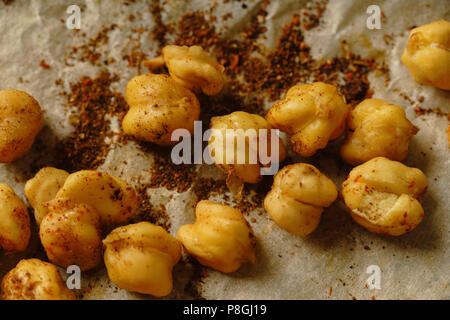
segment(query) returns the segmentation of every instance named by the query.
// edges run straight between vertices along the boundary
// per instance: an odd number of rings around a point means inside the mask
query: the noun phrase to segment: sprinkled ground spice
[[[323,1],[317,1],[307,2],[301,11],[301,23],[305,30],[309,30],[315,27],[320,23],[320,19],[325,11],[328,1],[327,0]]]
[[[240,211],[245,215],[249,214],[250,212],[259,209],[258,214],[263,213],[263,205],[264,199],[266,195],[270,190],[273,182],[273,177],[269,176],[265,176],[262,182],[257,184],[252,185],[248,184],[244,187],[242,194],[242,198],[233,206]]]
[[[167,230],[171,227],[170,220],[166,212],[166,207],[162,204],[160,204],[159,208],[155,208],[151,202],[151,198],[147,191],[151,186],[147,184],[140,184],[136,191],[138,195],[139,203],[139,207],[137,211],[129,223],[136,223],[142,221],[148,221],[154,224],[161,226]]]
[[[434,114],[440,117],[444,117],[446,118],[448,122],[450,122],[450,113],[447,113],[443,111],[439,108],[438,107],[431,109],[427,109],[420,107],[422,106],[417,106],[414,111],[417,116],[421,116],[430,114]],[[450,148],[450,124],[448,124],[446,131],[448,144],[449,150]],[[419,100],[425,101],[423,97],[421,97],[422,99],[419,98]]]
[[[77,47],[72,47],[71,50],[65,59],[65,64],[69,66],[73,66],[74,65],[68,61],[73,60],[82,62],[86,61],[93,65],[100,66],[102,63],[101,59],[102,55],[100,48],[108,42],[109,38],[108,33],[116,28],[117,26],[116,24],[112,24],[111,26],[105,27],[92,38],[88,39],[87,43]],[[86,37],[86,33],[81,33],[82,37]]]
[[[110,87],[112,83],[118,80],[118,77],[105,71],[100,71],[96,78],[83,77],[76,82],[70,84],[70,92],[62,91],[61,95],[66,98],[66,106],[75,108],[75,114],[71,118],[71,123],[74,127],[74,131],[60,143],[61,152],[57,152],[61,157],[59,167],[71,171],[86,169],[94,169],[103,163],[105,157],[111,146],[105,142],[105,138],[110,137],[114,135],[106,118],[109,115],[117,115],[120,122],[128,109],[128,107],[123,97],[120,93],[112,91]]]
[[[369,72],[376,70],[378,65],[374,59],[364,59],[357,55],[350,53],[348,57],[341,57],[328,60],[318,68],[318,72],[315,73],[315,81],[321,81],[337,85],[341,92],[346,98],[348,103],[355,105],[363,100],[372,96],[373,92],[369,90],[370,84],[367,77]]]
[[[193,191],[196,196],[197,201],[206,200],[215,195],[219,194],[224,196],[225,201],[229,200],[229,197],[225,194],[229,191],[225,180],[218,180],[211,178],[200,178],[196,180],[196,181],[193,187]]]
[[[45,62],[45,60],[41,60],[40,64],[38,65],[45,69],[50,69],[51,67],[50,65]]]
[[[167,148],[163,148],[151,143],[143,142],[139,142],[140,149],[153,155],[153,160],[150,171],[151,171],[151,179],[147,186],[150,188],[155,188],[164,187],[169,190],[175,190],[178,192],[183,192],[189,189],[195,180],[196,178],[196,169],[194,165],[187,165],[183,164],[179,165],[174,164],[171,158],[171,150]]]
[[[193,268],[192,274],[189,280],[185,286],[184,291],[190,295],[193,298],[197,300],[207,300],[202,297],[202,289],[203,279],[207,273],[205,268],[198,262],[190,256],[186,256],[186,263],[190,264]]]
[[[310,47],[305,44],[301,29],[297,21],[298,15],[294,14],[291,22],[283,27],[277,44],[275,50],[268,54],[268,62],[262,72],[264,76],[263,80],[254,82],[251,74],[246,74],[246,80],[251,84],[249,86],[251,90],[264,90],[268,94],[271,101],[279,99],[284,92],[288,90],[293,85],[301,81],[306,81],[308,76],[307,72],[310,68],[312,62],[312,58],[309,54]]]
[[[174,44],[179,45],[184,45],[189,46],[198,45],[204,48],[209,48],[214,45],[219,41],[219,36],[213,23],[216,17],[212,16],[208,19],[202,11],[191,13],[185,15],[178,21],[178,27],[179,35],[174,39]]]
[[[137,29],[135,28],[132,29],[133,34],[130,39],[126,44],[126,49],[130,48],[128,53],[121,58],[128,61],[128,67],[133,67],[137,69],[138,74],[141,74],[141,62],[148,56],[141,50],[141,37],[144,33],[145,29],[141,27]]]
[[[294,14],[291,22],[283,27],[282,32],[275,49],[267,55],[267,64],[257,58],[252,58],[245,66],[244,78],[248,84],[244,87],[247,95],[253,92],[263,92],[268,95],[270,101],[280,99],[289,88],[298,83],[307,83],[313,81],[323,81],[338,86],[340,90],[346,97],[349,103],[355,104],[371,95],[369,82],[367,76],[369,72],[380,69],[374,59],[364,59],[350,52],[346,57],[337,57],[320,63],[312,58],[309,53],[310,48],[304,41],[301,27],[298,21],[298,15]]]
[[[166,35],[173,32],[172,26],[164,24],[162,17],[161,11],[162,11],[160,0],[154,0],[151,8],[151,12],[156,26],[154,28],[152,31],[152,36],[153,40],[157,41],[159,45],[158,56],[161,52],[162,47],[166,45],[167,43]]]
[[[415,109],[415,112],[417,116],[432,114],[434,114],[441,117],[446,117],[449,122],[450,120],[450,113],[443,112],[440,108],[437,107],[432,109],[426,109],[419,106],[418,105]]]

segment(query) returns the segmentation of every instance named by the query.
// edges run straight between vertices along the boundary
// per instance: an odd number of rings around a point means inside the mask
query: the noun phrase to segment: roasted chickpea
[[[190,91],[168,76],[155,74],[146,74],[132,78],[129,82],[126,89],[126,100],[130,108],[123,120],[122,124],[124,132],[139,139],[155,143],[164,146],[176,145],[177,141],[171,141],[172,132],[176,129],[181,128],[186,129],[192,133],[194,129],[194,121],[199,120],[200,109],[200,105],[195,95]]]
[[[172,78],[181,85],[197,93],[202,92],[206,95],[216,95],[222,90],[224,83],[224,77],[223,75],[224,67],[220,64],[212,57],[207,54],[200,46],[193,46],[189,47],[185,46],[167,45],[162,50],[162,56],[156,58],[152,60],[144,61],[144,65],[148,66],[152,70],[160,67],[165,64]]]
[[[91,170],[82,170],[69,175],[66,179],[63,186],[57,193],[55,198],[67,198],[79,203],[84,203],[94,208],[100,215],[101,223],[107,225],[123,223],[133,216],[137,208],[138,204],[137,197],[134,188],[124,181],[109,174],[102,172]]]
[[[77,203],[70,199],[56,198],[47,203],[48,209],[48,213],[44,216],[40,226],[39,234],[43,246],[50,261],[62,267],[67,267],[71,265],[77,265],[82,271],[91,269],[97,266],[101,261],[101,254],[102,248],[100,224],[100,217],[98,212],[92,207],[84,203]]]
[[[423,85],[429,85],[446,90],[450,90],[450,22],[445,20],[440,20],[412,29],[408,39],[407,44],[401,59],[402,63],[406,66],[416,82]]]
[[[28,152],[32,145],[36,136],[43,126],[43,118],[41,109],[39,103],[31,96],[25,92],[17,90],[0,90],[0,162],[13,162]]]
[[[227,174],[227,184],[234,194],[239,194],[244,182],[249,183],[256,183],[260,181],[262,177],[261,172],[261,167],[267,167],[273,163],[262,165],[260,155],[260,148],[264,147],[270,160],[279,163],[285,159],[286,153],[284,145],[281,139],[277,136],[272,136],[271,127],[269,123],[261,116],[241,111],[237,111],[227,115],[214,117],[211,119],[210,126],[212,131],[211,136],[208,142],[211,156],[216,165]],[[266,130],[267,134],[265,138],[261,136],[261,129]],[[234,143],[228,144],[228,139],[233,139]],[[278,157],[273,153],[278,148]],[[276,143],[272,146],[272,139]],[[227,136],[227,131],[232,134]]]
[[[166,296],[171,292],[173,287],[172,274],[172,269],[179,260],[181,256],[181,246],[178,241],[161,227],[152,224],[148,222],[141,222],[139,223],[120,227],[112,231],[103,242],[105,247],[104,259],[109,277],[118,287],[130,291],[153,295],[159,297]]]
[[[24,251],[28,245],[30,237],[30,220],[26,205],[23,201],[14,191],[10,186],[4,183],[0,183],[0,247],[7,251],[12,252]]]
[[[289,89],[284,99],[278,102],[268,111],[267,120],[272,126],[292,135],[290,139],[294,151],[301,156],[306,157],[312,156],[317,150],[325,148],[329,140],[333,140],[339,137],[344,132],[345,126],[345,122],[349,109],[344,97],[339,94],[336,87],[320,82],[316,82],[311,84],[297,85]]]
[[[242,263],[247,262],[256,263],[255,251],[256,239],[250,226],[240,212],[234,208],[209,201],[203,200],[198,203],[196,207],[196,223],[182,226],[178,231],[177,236],[179,240],[190,254],[194,256],[202,265],[211,267],[222,272],[227,273],[236,271]]]
[[[362,102],[351,111],[348,118],[348,131],[346,139],[341,148],[341,155],[344,160],[350,164],[357,165],[376,157],[381,156],[394,160],[401,161],[407,156],[409,143],[413,136],[418,132],[418,128],[413,125],[406,117],[404,110],[400,107],[380,99],[367,99]]]
[[[1,284],[1,293],[0,300],[75,300],[76,298],[73,292],[67,288],[57,268],[52,264],[36,259],[21,260],[15,268],[8,272],[4,277]]]
[[[345,203],[355,221],[373,233],[381,233],[396,236],[401,235],[414,229],[422,220],[424,213],[423,209],[418,199],[426,191],[427,179],[421,170],[414,168],[408,167],[399,162],[382,157],[378,157],[354,168],[342,185],[342,195]]]
[[[58,191],[63,185],[66,179],[70,175],[66,171],[51,167],[44,167],[31,179],[26,182],[25,187],[25,194],[30,204],[33,208],[36,222],[39,225],[47,212],[47,208],[45,203],[55,198]]]
[[[278,226],[295,235],[305,236],[311,233],[317,228],[323,211],[323,207],[327,207],[336,200],[338,193],[335,184],[312,165],[302,163],[295,164],[286,166],[275,175],[272,189],[265,198],[264,202],[264,206],[266,210]]]

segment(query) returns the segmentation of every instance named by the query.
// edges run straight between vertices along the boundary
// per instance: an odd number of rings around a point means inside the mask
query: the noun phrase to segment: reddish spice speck
[[[94,169],[101,165],[111,146],[105,142],[106,137],[111,137],[115,135],[111,130],[109,123],[103,119],[108,115],[114,115],[118,117],[121,122],[128,108],[123,96],[119,93],[114,91],[110,88],[111,84],[119,79],[117,75],[112,75],[106,71],[100,71],[95,78],[83,77],[76,82],[70,84],[70,93],[62,92],[61,95],[65,97],[67,106],[76,108],[78,112],[71,119],[71,124],[75,127],[74,131],[58,144],[57,149],[60,156],[58,167],[70,171],[74,171],[84,169]]]
[[[45,60],[41,60],[40,64],[38,65],[45,69],[50,69],[51,67],[50,65],[45,62]]]
[[[239,56],[237,54],[233,54],[235,55],[232,55],[232,61],[230,65],[231,70],[232,69],[236,68],[239,62]]]
[[[51,248],[46,248],[47,252],[51,254],[49,255],[53,255],[54,257],[55,253]]]

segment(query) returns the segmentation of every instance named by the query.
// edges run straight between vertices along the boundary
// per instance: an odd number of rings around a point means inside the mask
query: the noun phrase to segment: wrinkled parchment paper
[[[373,235],[352,221],[342,202],[337,201],[325,211],[318,229],[305,238],[291,235],[277,227],[266,214],[251,213],[248,217],[258,239],[257,255],[259,262],[257,266],[245,265],[237,272],[227,275],[209,269],[201,287],[202,297],[210,299],[371,299],[399,298],[404,299],[450,299],[449,279],[450,260],[448,248],[450,238],[449,155],[446,132],[447,120],[433,114],[417,117],[414,112],[415,106],[401,97],[399,91],[416,101],[419,96],[426,98],[420,105],[425,108],[439,107],[449,113],[450,92],[417,85],[399,60],[408,36],[407,28],[444,18],[450,20],[450,5],[449,1],[379,0],[360,1],[330,0],[319,26],[305,33],[305,42],[310,45],[314,59],[325,59],[341,54],[340,40],[346,39],[353,51],[386,62],[391,71],[391,80],[387,87],[383,86],[384,77],[369,76],[375,98],[382,98],[404,107],[408,117],[420,130],[411,143],[409,156],[403,163],[422,169],[428,177],[429,187],[423,202],[425,217],[417,229],[401,237],[392,237]],[[115,23],[119,27],[109,33],[109,40],[104,49],[118,61],[107,68],[121,77],[114,89],[124,92],[127,81],[138,73],[122,60],[124,43],[132,28],[144,21],[147,29],[153,28],[154,22],[146,4],[140,2],[124,7],[121,1],[16,1],[6,7],[0,3],[0,89],[13,88],[27,91],[37,99],[45,111],[45,127],[38,137],[42,143],[51,144],[71,131],[64,108],[64,98],[57,95],[60,90],[54,83],[59,77],[67,84],[85,75],[94,77],[100,69],[85,62],[69,67],[63,63],[67,47],[81,45],[80,38],[60,20],[68,17],[66,10],[70,4],[77,4],[84,8],[81,18],[81,31],[92,37],[105,26]],[[99,170],[105,170],[136,185],[138,178],[147,179],[145,170],[150,168],[151,158],[130,143],[112,150]],[[195,196],[190,190],[180,193],[162,188],[150,190],[153,204],[164,203],[172,225],[170,231],[174,236],[180,226],[194,221]],[[145,299],[151,297],[120,290],[109,281],[104,267],[82,274],[82,292],[85,299]],[[34,174],[29,168],[32,162],[52,165],[52,155],[43,154],[35,145],[29,154],[15,163],[0,165],[0,181],[9,183],[24,200],[24,182]],[[307,1],[272,1],[268,7],[266,47],[273,47],[282,27]],[[229,37],[236,35],[251,13],[256,12],[262,1],[246,1],[248,9],[242,10],[240,2],[231,1],[226,4],[219,3],[214,14],[219,17],[228,12],[233,11],[233,18],[226,21]],[[331,143],[326,151],[308,160],[340,185],[348,172],[339,172],[335,155],[340,143]],[[166,0],[163,17],[166,22],[173,22],[187,12],[206,8],[209,0],[184,1]],[[189,264],[181,263],[174,268],[174,290],[168,299],[191,297],[183,290],[193,271]],[[0,257],[0,278],[23,257],[34,257],[40,242],[35,227],[28,252]],[[381,30],[366,29],[367,7],[373,4],[379,5],[385,14]],[[369,289],[365,282],[371,275],[365,272],[370,265],[377,265],[381,270],[381,289]],[[213,166],[197,166],[199,176],[224,178],[222,174]],[[157,45],[148,37],[141,37],[142,48],[148,49],[149,58],[154,56]],[[142,18],[134,24],[128,20],[129,13],[141,12]],[[50,65],[50,70],[38,67],[42,58]],[[386,33],[393,37],[389,44],[383,42]],[[122,160],[131,160],[125,166]],[[41,252],[37,257],[46,259]]]

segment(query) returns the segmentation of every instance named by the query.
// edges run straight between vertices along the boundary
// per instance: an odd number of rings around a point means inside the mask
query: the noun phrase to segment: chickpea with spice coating
[[[294,151],[302,157],[309,157],[316,153],[319,149],[325,148],[328,142],[337,138],[343,134],[345,127],[345,122],[349,109],[344,97],[339,94],[336,87],[322,82],[315,82],[311,84],[296,85],[290,88],[283,99],[272,106],[268,112],[266,118],[271,125],[291,135],[290,140]]]
[[[354,168],[342,185],[342,194],[345,204],[349,208],[352,218],[359,224],[371,232],[397,236],[404,234],[416,228],[424,217],[424,212],[419,200],[426,190],[428,181],[422,171],[416,168],[408,167],[399,162],[382,157],[377,157]]]
[[[83,203],[93,207],[99,214],[102,225],[111,225],[123,223],[133,216],[138,206],[138,201],[136,193],[133,187],[123,180],[107,173],[93,170],[82,170],[71,174],[67,177],[62,187],[56,194],[55,198],[67,198],[79,203]]]
[[[38,102],[30,95],[23,91],[10,89],[0,91],[0,162],[8,163],[13,162],[20,158],[29,151],[36,137],[43,125],[43,120],[42,111]]]
[[[47,213],[47,207],[45,206],[46,202],[54,199],[57,193],[62,186],[69,175],[67,171],[51,167],[44,167],[31,179],[27,181],[24,188],[25,194],[31,206],[33,207],[35,219],[38,225],[40,224],[43,218]]]
[[[341,147],[340,153],[343,159],[348,163],[354,165],[358,165],[378,156],[382,156],[393,160],[400,161],[404,159],[408,153],[409,143],[413,136],[418,132],[418,128],[413,125],[406,117],[404,110],[400,107],[380,99],[367,99],[362,102],[351,111],[348,118],[348,131],[346,139]]]
[[[411,30],[405,49],[401,58],[402,63],[406,66],[416,82],[423,85],[429,85],[446,90],[450,90],[450,22],[445,20],[441,20],[420,26]]]
[[[231,207],[215,203],[207,200],[203,200],[198,203],[195,210],[196,218],[196,223],[182,226],[177,233],[178,238],[189,254],[193,255],[201,264],[225,273],[235,272],[244,262],[250,262],[256,264],[255,248],[256,246],[256,239],[251,228],[245,219],[239,211]]]
[[[162,146],[172,146],[179,141],[171,141],[171,135],[174,130],[180,128],[186,129],[193,134],[194,122],[199,119],[200,109],[200,105],[196,96],[190,91],[168,76],[156,74],[145,74],[133,78],[128,82],[126,90],[126,100],[130,108],[123,120],[122,125],[125,134],[131,135],[138,139],[155,143]]]
[[[97,266],[101,261],[101,252],[102,248],[100,222],[100,217],[98,212],[92,207],[83,203],[77,203],[70,199],[57,198],[47,203],[48,212],[44,217],[40,225],[39,237],[50,261],[59,266],[66,268],[71,265],[78,265],[82,271],[91,269]]]
[[[0,183],[0,247],[9,252],[16,252],[23,251],[27,248],[29,241],[31,232],[30,229],[30,219],[26,205],[23,201],[8,184]]]
[[[210,121],[210,128],[212,132],[208,142],[208,146],[212,159],[216,165],[218,167],[227,174],[227,185],[232,192],[236,195],[240,194],[244,183],[257,183],[262,180],[261,168],[270,166],[274,164],[277,165],[285,159],[286,155],[284,144],[280,138],[271,131],[272,127],[264,118],[258,115],[241,111],[237,111],[227,115],[214,117]],[[261,159],[261,148],[267,151],[267,156],[271,162],[263,165]],[[262,130],[268,133],[262,137]],[[228,139],[236,142],[230,144]]]
[[[224,78],[223,73],[225,68],[199,46],[193,46],[189,47],[185,46],[167,45],[162,50],[162,55],[152,60],[143,61],[143,64],[153,70],[159,68],[165,64],[167,67],[170,75],[176,82],[192,91],[196,93],[202,92],[206,95],[212,96],[218,94],[222,89],[224,85]]]
[[[181,257],[181,246],[177,240],[161,227],[152,224],[148,222],[141,222],[139,223],[120,227],[112,231],[103,241],[105,249],[104,258],[105,265],[110,279],[114,283],[119,287],[126,290],[160,297],[168,295],[172,290],[173,286],[172,273],[172,269]]]
[[[275,175],[272,189],[266,196],[264,200],[264,207],[276,224],[281,228],[294,235],[305,236],[313,232],[318,226],[324,207],[328,207],[336,200],[338,193],[335,184],[315,167],[305,163],[298,163],[286,166]]]
[[[41,205],[43,214],[39,232],[42,244],[50,261],[60,266],[66,267],[72,264],[77,264],[83,271],[93,268],[101,262],[101,227],[109,226],[127,221],[136,211],[138,204],[137,196],[133,188],[123,180],[103,172],[92,170],[82,170],[66,176],[66,172],[53,168],[43,168],[27,185],[27,193],[36,205]],[[63,182],[62,187],[56,192],[57,185]],[[47,177],[49,182],[38,184],[41,180],[45,181]],[[52,198],[51,201],[43,202]]]
[[[26,259],[19,262],[16,267],[7,273],[4,277],[1,283],[1,291],[0,300],[76,300],[75,293],[68,289],[61,276],[57,268],[52,264],[36,259]]]

